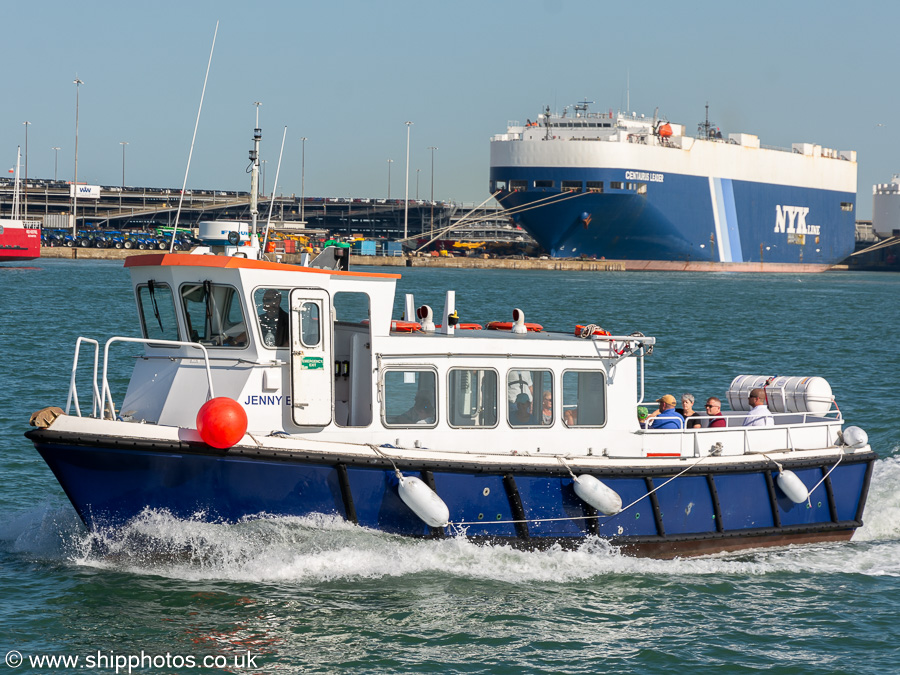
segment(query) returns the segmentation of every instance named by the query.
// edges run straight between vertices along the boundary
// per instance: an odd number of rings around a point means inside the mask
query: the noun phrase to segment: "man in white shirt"
[[[765,393],[762,388],[755,388],[749,392],[749,401],[751,409],[743,422],[743,426],[774,426],[775,422],[772,414],[766,406]]]

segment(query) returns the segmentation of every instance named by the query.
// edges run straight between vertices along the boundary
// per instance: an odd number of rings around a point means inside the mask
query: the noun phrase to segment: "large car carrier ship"
[[[628,269],[706,269],[756,271],[822,271],[853,252],[857,177],[856,151],[838,151],[810,143],[794,143],[791,150],[763,147],[756,135],[741,133],[724,134],[706,119],[699,126],[696,138],[686,134],[685,126],[633,113],[590,112],[587,100],[557,114],[547,109],[533,121],[509,123],[506,133],[491,138],[490,190],[516,223],[522,226],[553,257],[592,257],[624,260]]]

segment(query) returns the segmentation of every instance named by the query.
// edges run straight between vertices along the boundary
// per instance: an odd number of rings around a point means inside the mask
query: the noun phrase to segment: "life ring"
[[[608,331],[604,330],[597,325],[592,331],[591,335],[604,336],[609,336],[612,334]],[[574,335],[578,337],[582,337],[582,332],[586,327],[582,325],[575,325]]]
[[[475,323],[460,323],[455,325],[455,328],[463,330],[483,330],[483,326],[479,324]],[[441,325],[437,325],[436,328],[441,328]]]
[[[417,322],[412,322],[396,320],[391,320],[391,332],[411,333],[416,332],[421,330],[421,324]]]
[[[492,321],[487,324],[487,330],[502,330],[507,331],[512,330],[514,323],[512,322],[506,322]],[[543,329],[542,325],[535,323],[524,323],[525,326],[528,332],[541,332]]]

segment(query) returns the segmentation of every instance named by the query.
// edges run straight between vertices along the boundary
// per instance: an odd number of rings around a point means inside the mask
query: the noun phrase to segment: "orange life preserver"
[[[484,328],[480,324],[474,323],[460,323],[455,325],[455,328],[463,330],[481,330]],[[441,324],[437,324],[435,328],[441,328]]]
[[[503,330],[507,331],[511,330],[514,324],[513,322],[506,322],[492,321],[487,324],[487,330]],[[543,329],[542,325],[534,323],[525,323],[524,325],[528,332],[541,332]]]
[[[591,335],[609,336],[611,333],[599,327],[595,327]],[[583,329],[586,327],[582,325],[576,325],[574,333],[576,337],[581,337]]]
[[[396,320],[391,320],[391,331],[394,332],[409,333],[416,332],[421,330],[421,324],[417,322],[412,322]]]

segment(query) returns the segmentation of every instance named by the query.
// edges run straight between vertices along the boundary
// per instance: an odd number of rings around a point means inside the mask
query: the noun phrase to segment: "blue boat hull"
[[[521,180],[531,186],[534,175],[551,181],[555,184],[594,181],[603,182],[604,192],[562,192],[557,188],[530,188],[497,195],[502,207],[517,210],[512,218],[554,257],[602,257],[619,260],[649,260],[741,263],[836,264],[852,253],[855,241],[855,193],[667,173],[663,182],[645,182],[646,192],[640,195],[633,189],[610,189],[610,183],[637,184],[625,180],[625,169],[582,169],[539,167],[492,167],[491,182]],[[784,207],[809,209],[801,218],[808,226],[805,232],[790,232],[800,224],[792,209],[786,217]],[[786,221],[782,232],[778,211]]]
[[[595,474],[627,503],[646,497],[621,513],[610,517],[602,516],[576,496],[569,472],[529,472],[513,468],[494,474],[425,462],[399,467],[406,475],[416,475],[430,485],[449,507],[451,523],[462,524],[466,537],[540,547],[555,544],[576,545],[593,535],[634,550],[658,555],[707,552],[795,542],[846,539],[859,527],[875,454],[848,456],[813,494],[810,503],[794,504],[778,489],[769,463],[698,469],[662,486],[684,466],[640,470],[637,466]],[[339,456],[317,464],[299,456],[253,457],[204,451],[88,445],[51,439],[48,431],[28,432],[87,527],[94,529],[121,526],[146,509],[163,510],[178,518],[227,523],[254,516],[334,515],[375,530],[415,537],[451,537],[457,529],[434,529],[424,524],[400,499],[392,466],[363,464]],[[809,488],[817,484],[831,467],[830,462],[785,462]]]

